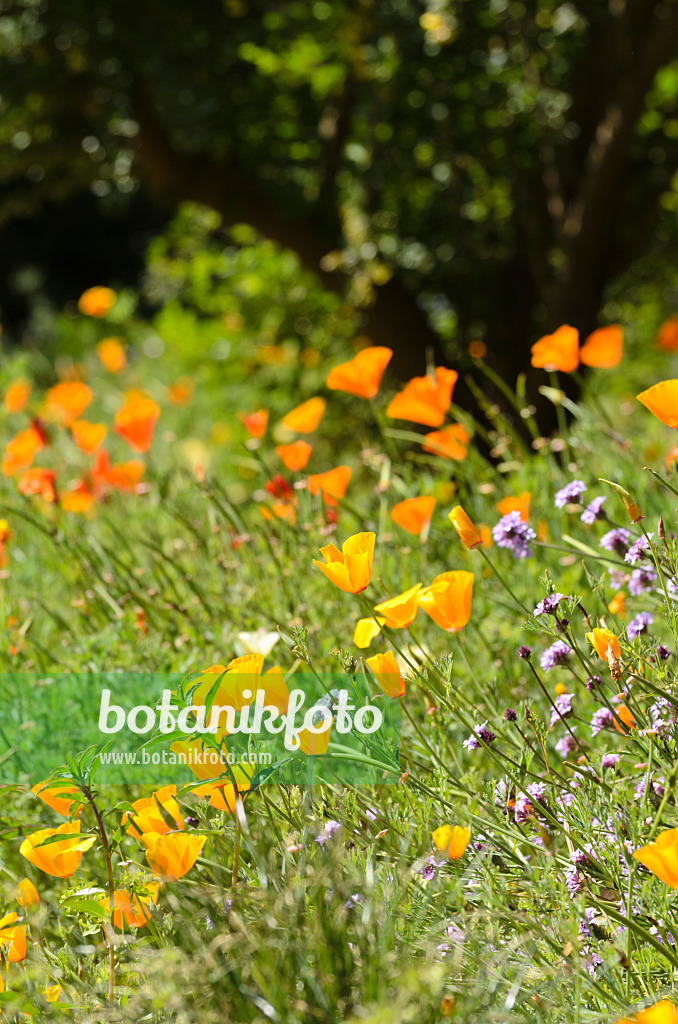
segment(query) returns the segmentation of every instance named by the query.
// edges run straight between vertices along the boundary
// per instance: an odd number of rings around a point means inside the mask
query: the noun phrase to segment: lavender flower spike
[[[584,482],[580,480],[573,480],[560,490],[556,492],[554,500],[555,507],[559,509],[570,503],[579,503],[581,495],[587,488]]]

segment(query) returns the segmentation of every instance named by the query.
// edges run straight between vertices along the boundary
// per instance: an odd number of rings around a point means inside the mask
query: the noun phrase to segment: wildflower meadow
[[[54,357],[6,348],[2,364],[2,550],[3,768],[0,1005],[8,1019],[247,1021],[667,1021],[676,1019],[678,849],[676,718],[678,450],[671,432],[678,424],[678,322],[671,318],[651,329],[614,319],[583,339],[567,324],[533,344],[531,361],[558,427],[544,435],[520,377],[514,387],[494,376],[479,342],[460,357],[460,368],[435,366],[401,384],[390,378],[391,350],[350,334],[326,352],[290,342],[254,342],[252,314],[214,311],[234,334],[251,335],[226,358],[201,362],[166,350],[162,333],[173,329],[167,305],[151,323],[137,315],[137,296],[101,285],[88,289],[54,321]],[[289,730],[294,742],[275,749],[275,737],[242,726],[256,701],[283,715],[301,677],[317,685],[309,715]],[[147,751],[146,765],[131,781],[110,760],[136,706],[124,751]],[[459,407],[454,395],[470,365],[486,379],[488,396]],[[392,709],[397,727],[387,737],[364,723]],[[207,732],[205,714],[217,705],[239,714]],[[189,748],[195,755],[178,778],[173,765]],[[162,690],[166,690],[166,724],[156,718]],[[573,378],[581,383],[579,400],[566,396]],[[78,714],[90,724],[76,745]],[[285,378],[285,387],[269,390],[273,372]],[[160,759],[164,739],[177,758]]]

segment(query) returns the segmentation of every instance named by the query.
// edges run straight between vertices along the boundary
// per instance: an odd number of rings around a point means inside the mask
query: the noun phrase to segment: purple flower
[[[598,676],[591,677],[587,677],[585,684],[586,689],[590,692],[594,692],[598,688],[602,686],[602,679]]]
[[[510,549],[516,558],[527,558],[532,556],[532,552],[529,546],[529,542],[536,538],[536,533],[528,524],[523,521],[518,511],[513,511],[502,517],[492,530],[492,536],[498,547]]]
[[[653,583],[657,579],[657,574],[655,570],[649,567],[633,569],[628,585],[629,593],[634,596],[638,596],[651,588]]]
[[[521,645],[518,650],[518,657],[522,660],[529,660],[532,653],[531,648],[525,645]]]
[[[557,641],[544,651],[540,658],[540,664],[543,671],[548,672],[553,668],[564,663],[572,652],[572,649],[563,641]]]
[[[534,614],[537,615],[546,614],[555,615],[560,601],[564,599],[564,595],[560,593],[554,593],[542,599],[537,605],[534,610]]]
[[[650,547],[649,540],[654,534],[647,536],[644,535],[640,537],[633,543],[624,557],[628,564],[634,565],[642,559]]]
[[[646,631],[649,626],[654,622],[651,612],[640,612],[630,621],[627,627],[627,637],[631,642]]]
[[[431,855],[428,860],[420,870],[419,872],[425,881],[427,881],[434,877],[436,870],[440,868],[445,862],[441,861],[438,861],[435,855]]]
[[[631,534],[627,529],[622,527],[610,530],[602,536],[599,542],[599,546],[605,550],[612,551],[619,555],[624,555],[629,545]]]
[[[487,720],[481,725],[475,725],[474,731],[468,739],[462,745],[468,750],[477,749],[480,745],[479,740],[488,745],[492,743],[496,737],[494,733],[487,728]]]
[[[596,497],[588,504],[581,516],[581,521],[588,525],[592,525],[597,520],[603,518],[604,514],[602,510],[602,507],[606,499],[605,497]]]
[[[555,745],[556,752],[564,759],[576,748],[576,742],[572,735],[568,734],[559,740]]]
[[[665,734],[669,728],[669,723],[673,716],[671,706],[666,698],[660,697],[649,709],[649,713],[653,729]]]
[[[573,698],[572,694],[565,693],[557,696],[551,713],[550,726],[552,727],[559,722],[559,720],[564,719],[572,713],[571,703]]]
[[[573,867],[566,870],[565,880],[568,890],[571,897],[574,898],[577,894],[583,883],[583,879]]]
[[[506,708],[504,712],[504,718],[506,721],[513,722],[517,720],[517,714],[515,710],[510,708]]]
[[[555,507],[559,509],[564,507],[567,503],[579,503],[581,495],[587,488],[583,481],[577,480],[573,480],[564,487],[556,492],[554,501]]]
[[[324,831],[321,831],[314,841],[322,846],[326,843],[329,838],[341,827],[340,823],[334,820],[328,820],[324,826]]]
[[[613,567],[611,567],[607,570],[610,577],[610,586],[614,591],[618,591],[624,584],[627,578],[626,573],[622,570],[617,569]]]
[[[595,712],[591,719],[591,728],[592,736],[596,735],[602,730],[613,727],[614,717],[611,711],[606,707],[602,707]]]
[[[657,648],[656,655],[661,661],[665,661],[669,659],[671,653],[668,647],[664,645],[660,644]]]
[[[619,761],[620,761],[621,755],[613,753],[607,753],[603,755],[601,763],[603,769],[615,768]]]

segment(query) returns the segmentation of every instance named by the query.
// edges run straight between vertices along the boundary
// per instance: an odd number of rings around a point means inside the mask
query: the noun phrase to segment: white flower
[[[268,632],[262,628],[254,632],[239,632],[238,639],[244,649],[245,654],[267,656],[281,637],[277,632]]]

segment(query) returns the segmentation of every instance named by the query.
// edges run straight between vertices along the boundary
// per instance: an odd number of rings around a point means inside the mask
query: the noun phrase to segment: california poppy
[[[64,780],[56,780],[51,783],[40,782],[33,786],[31,791],[54,811],[66,817],[71,816],[71,806],[80,804],[79,792],[73,784]]]
[[[114,431],[126,441],[135,452],[145,452],[151,447],[156,422],[160,415],[160,408],[154,400],[140,393],[135,393],[127,398],[126,402],[116,413],[114,419]]]
[[[2,462],[2,473],[6,476],[12,476],[20,470],[28,468],[31,464],[35,456],[44,446],[44,434],[33,425],[27,429],[17,434],[7,443]]]
[[[454,860],[459,859],[465,851],[471,838],[471,829],[463,826],[452,826],[447,824],[436,828],[432,834],[433,841],[438,849],[446,854],[450,860]]]
[[[114,928],[122,930],[124,921],[127,926],[142,927],[148,924],[151,917],[151,903],[156,903],[159,887],[159,882],[152,882],[147,885],[148,894],[144,895],[139,895],[124,889],[115,890],[113,894],[113,908]],[[110,914],[110,899],[106,897],[98,902],[106,914]]]
[[[599,368],[614,368],[621,362],[623,351],[623,329],[618,323],[597,329],[589,335],[580,350],[579,355],[580,361],[587,366]]]
[[[467,456],[468,452],[467,446],[470,440],[469,435],[460,424],[451,424],[439,430],[426,434],[422,445],[423,451],[431,453],[445,460],[463,461]]]
[[[563,325],[553,333],[543,337],[533,345],[531,351],[532,355],[531,362],[532,366],[549,370],[559,370],[563,372],[571,372],[576,369],[579,363],[579,334],[576,329],[568,325]]]
[[[391,628],[403,628],[411,624],[416,616],[418,608],[418,598],[422,583],[418,583],[401,594],[375,606],[375,611],[384,617],[386,625]]]
[[[26,837],[20,847],[20,852],[27,860],[46,873],[56,877],[70,877],[78,868],[83,852],[90,849],[96,840],[93,836],[80,837],[80,820],[66,822],[57,828],[42,829]],[[43,845],[45,841],[57,835],[62,835],[70,837]]]
[[[344,543],[341,552],[333,543],[320,549],[324,559],[324,563],[314,560],[314,564],[341,590],[355,594],[360,592],[368,586],[371,576],[376,535],[371,532],[362,532],[349,537]]]
[[[36,888],[30,879],[25,877],[18,883],[16,891],[16,899],[20,906],[26,908],[40,902],[40,898]]]
[[[653,842],[633,852],[633,856],[672,889],[678,889],[678,827],[660,833]]]
[[[141,833],[150,832],[164,833],[174,829],[183,829],[183,822],[179,806],[175,798],[177,790],[176,785],[172,784],[161,788],[148,797],[139,799],[131,804],[135,812],[126,812],[122,820],[123,825],[130,821],[126,832],[136,838],[140,838]],[[167,823],[169,818],[173,824]]]
[[[406,686],[393,652],[390,651],[374,655],[366,659],[366,663],[372,671],[379,686],[386,695],[392,698],[398,698],[404,695],[406,691]]]
[[[230,783],[209,783],[195,788],[190,791],[202,799],[207,799],[210,806],[222,811],[234,813],[238,799],[242,800],[249,787],[249,780],[244,782],[238,781],[237,785]],[[232,770],[237,772],[237,768]]]
[[[162,834],[155,832],[144,833],[141,837],[141,841],[145,848],[146,858],[154,874],[176,880],[181,878],[193,867],[205,844],[206,837],[182,831]]]
[[[435,496],[421,496],[419,497],[405,499],[394,506],[391,511],[391,520],[412,535],[419,536],[430,523],[436,503]]]
[[[452,393],[459,374],[454,370],[438,367],[432,376],[428,374],[424,376],[412,378],[392,400],[387,408],[387,415],[393,418],[397,418],[437,428],[442,425],[446,413],[451,403]]]
[[[466,625],[470,617],[474,574],[467,571],[457,570],[439,574],[430,585],[419,593],[419,605],[443,630],[456,632]]]
[[[78,308],[83,314],[98,318],[105,317],[117,300],[117,296],[114,290],[107,287],[100,286],[96,286],[88,289],[81,295],[78,301]]]
[[[353,359],[337,366],[332,369],[325,384],[329,389],[343,391],[365,399],[370,399],[378,393],[379,388],[384,371],[393,354],[391,349],[380,346],[370,346],[358,352]]]
[[[626,596],[624,592],[620,590],[614,596],[608,605],[608,609],[612,614],[617,615],[623,618],[626,616],[625,609]]]
[[[92,512],[96,499],[89,486],[86,480],[80,478],[72,487],[60,493],[60,505],[63,510],[75,514],[86,515]]]
[[[55,503],[57,498],[56,485],[56,477],[54,471],[49,469],[36,467],[24,472],[18,482],[18,488],[20,493],[26,496],[38,496],[48,503]]]
[[[300,746],[298,750],[308,756],[321,756],[327,753],[334,719],[330,719],[328,723],[318,732],[303,728],[299,730],[298,734]]]
[[[311,433],[316,430],[325,412],[326,402],[323,398],[316,396],[296,407],[284,416],[281,422],[288,430],[300,433]]]
[[[182,377],[168,388],[168,395],[171,402],[177,406],[185,406],[191,403],[195,388],[194,381],[189,377]]]
[[[323,473],[310,475],[307,480],[308,489],[312,496],[321,493],[326,504],[336,506],[338,502],[345,494],[353,472],[349,466],[341,465]]]
[[[296,472],[305,468],[312,452],[312,446],[305,441],[299,440],[290,444],[276,446],[275,451],[286,467],[291,472]]]
[[[625,1018],[616,1024],[678,1024],[678,1009],[673,1003],[668,1000],[664,999],[636,1013],[632,1019]]]
[[[616,717],[614,721],[614,725],[616,730],[624,736],[629,731],[636,728],[636,723],[635,718],[630,708],[625,704],[620,704],[615,710]]]
[[[267,410],[263,408],[250,413],[238,413],[239,420],[251,436],[257,438],[261,438],[266,432],[269,414]]]
[[[25,379],[18,379],[9,385],[6,392],[3,400],[5,411],[9,413],[18,413],[24,409],[30,396],[31,390],[31,383]]]
[[[457,506],[449,513],[448,517],[465,546],[470,549],[482,544],[483,540],[480,532],[461,506]]]
[[[678,351],[678,316],[672,316],[660,325],[655,341],[658,348],[668,352]]]
[[[48,390],[45,397],[44,408],[44,415],[49,419],[63,424],[67,426],[80,417],[84,411],[90,404],[93,398],[93,393],[89,386],[81,381],[63,381]]]
[[[511,495],[506,497],[497,503],[496,507],[502,517],[513,511],[518,511],[523,521],[528,522],[531,499],[531,493],[526,491],[518,496]]]
[[[372,641],[380,633],[380,625],[385,624],[385,619],[381,617],[374,618],[371,617],[359,619],[356,624],[353,637],[353,643],[361,649],[365,649],[369,647]]]
[[[99,451],[96,455],[91,473],[92,482],[95,490],[95,496],[104,494],[108,488],[123,491],[131,491],[137,487],[145,469],[143,461],[139,460],[129,460],[125,462],[111,465],[108,451]]]
[[[678,427],[678,379],[672,379],[655,384],[635,397],[662,422],[668,426],[673,427]]]
[[[112,337],[102,339],[96,346],[96,350],[99,358],[102,364],[107,371],[113,374],[118,374],[127,366],[126,345],[122,338]]]
[[[616,635],[610,630],[603,628],[596,628],[592,631],[586,633],[587,638],[598,654],[605,662],[609,661],[609,648],[612,652],[613,658],[618,660],[621,656],[619,641]]]
[[[19,962],[25,958],[27,949],[26,926],[19,918],[18,913],[12,912],[0,918],[0,946],[10,945],[5,955],[8,963]]]
[[[93,423],[83,420],[75,420],[70,427],[72,437],[78,447],[86,454],[92,454],[102,445],[107,433],[107,428],[105,424],[99,423]]]

